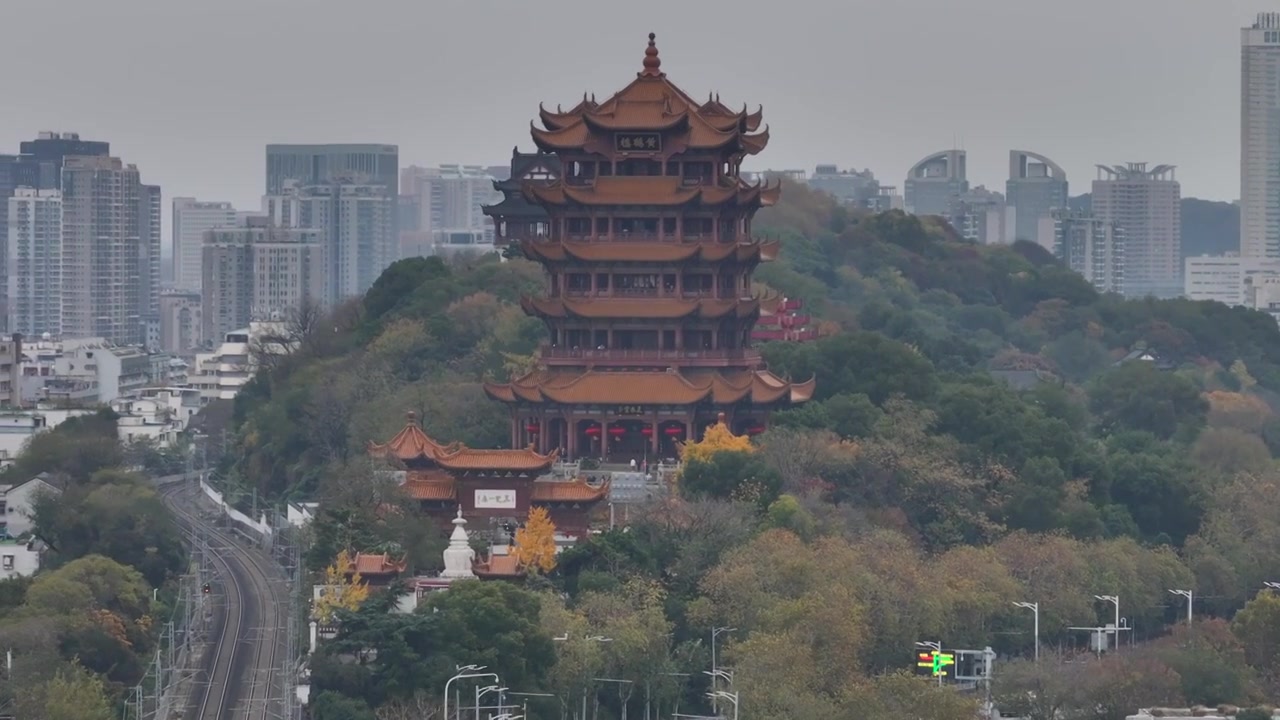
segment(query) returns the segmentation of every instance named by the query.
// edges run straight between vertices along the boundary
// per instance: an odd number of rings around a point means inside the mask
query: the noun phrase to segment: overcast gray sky
[[[264,145],[270,142],[374,142],[399,144],[401,164],[504,163],[513,144],[529,149],[528,124],[541,101],[571,105],[588,89],[602,99],[628,82],[639,69],[648,31],[657,32],[664,72],[697,98],[717,89],[726,105],[763,104],[773,140],[754,168],[811,168],[820,161],[872,169],[882,181],[900,185],[907,168],[929,152],[961,143],[969,152],[970,180],[1003,190],[1009,148],[1029,149],[1049,156],[1067,169],[1074,194],[1087,190],[1094,164],[1133,161],[1176,164],[1185,195],[1229,200],[1238,197],[1239,29],[1260,10],[1280,10],[1280,2],[1233,0],[648,0],[626,4],[599,0],[359,0],[0,0],[1,153],[43,129],[79,131],[85,138],[110,140],[114,153],[139,166],[145,181],[162,184],[166,199],[178,195],[234,201],[241,209],[257,208],[264,181]]]

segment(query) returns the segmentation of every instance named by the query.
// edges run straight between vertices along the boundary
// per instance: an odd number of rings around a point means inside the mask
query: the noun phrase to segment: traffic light
[[[205,594],[211,594],[211,583],[204,583],[201,591]]]
[[[945,677],[949,675],[948,667],[955,665],[955,657],[953,653],[934,651],[917,653],[917,673],[937,677]]]

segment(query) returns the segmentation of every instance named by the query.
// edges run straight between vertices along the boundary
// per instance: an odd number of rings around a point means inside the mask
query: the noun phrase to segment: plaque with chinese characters
[[[659,133],[615,133],[615,150],[621,152],[660,152],[662,148],[661,137]]]
[[[474,508],[479,509],[516,509],[516,493],[512,490],[494,490],[476,489],[475,494],[475,501]]]
[[[644,407],[637,405],[625,405],[623,406],[617,406],[615,409],[614,414],[620,416],[639,416],[644,414]]]

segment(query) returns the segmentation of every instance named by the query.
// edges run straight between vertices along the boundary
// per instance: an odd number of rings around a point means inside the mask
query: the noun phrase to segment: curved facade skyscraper
[[[1066,173],[1061,167],[1045,156],[1025,150],[1011,150],[1010,154],[1009,175],[1006,185],[1006,204],[1014,210],[1013,239],[1037,241],[1039,226],[1042,218],[1051,218],[1053,211],[1067,208],[1068,184]]]

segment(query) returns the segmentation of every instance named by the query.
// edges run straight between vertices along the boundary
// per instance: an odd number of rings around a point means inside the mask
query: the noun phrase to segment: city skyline
[[[0,49],[0,62],[21,69],[38,56],[42,73],[15,73],[13,92],[26,99],[0,119],[0,146],[12,146],[42,130],[69,130],[107,141],[174,195],[228,200],[241,209],[255,208],[260,200],[264,145],[275,143],[397,143],[402,165],[501,164],[528,130],[519,109],[544,100],[572,105],[584,90],[607,96],[620,73],[633,72],[635,48],[648,30],[657,33],[673,78],[695,94],[715,87],[727,103],[757,102],[766,106],[778,141],[763,168],[812,168],[820,162],[873,170],[884,184],[901,185],[911,164],[930,152],[957,146],[968,150],[971,184],[1002,189],[1009,149],[1027,149],[1055,159],[1071,178],[1088,178],[1097,162],[1130,161],[1177,165],[1188,196],[1231,201],[1239,196],[1239,33],[1267,4],[1233,0],[1170,11],[1159,0],[1133,0],[1122,5],[1086,0],[1052,18],[1055,32],[1043,33],[1046,13],[1013,0],[982,0],[962,5],[930,3],[928,24],[920,25],[921,8],[852,3],[846,8],[775,14],[768,39],[752,36],[754,4],[679,6],[657,1],[649,21],[606,24],[584,34],[573,32],[574,0],[552,14],[533,6],[503,6],[504,22],[492,22],[492,3],[449,6],[445,23],[426,6],[387,2],[305,13],[308,33],[274,35],[302,7],[295,2],[252,3],[255,23],[243,23],[245,0],[179,11],[150,0],[123,0],[108,7],[76,1],[59,13],[59,26],[73,49],[79,38],[115,36],[121,68],[158,75],[156,84],[104,85],[82,72],[76,53],[39,53],[40,34],[20,34]],[[372,77],[362,63],[346,63],[281,85],[264,69],[317,43],[340,42],[350,55],[392,70]],[[16,24],[37,26],[53,17],[51,8],[30,4],[9,9]],[[737,36],[745,51],[726,53],[715,37]],[[965,71],[955,80],[936,72],[960,59]],[[255,112],[230,112],[228,97],[246,99]],[[551,36],[581,38],[571,42],[529,42]],[[467,26],[484,33],[487,42],[476,44]],[[553,69],[576,67],[572,82]],[[52,73],[67,79],[55,85],[41,81]],[[244,50],[227,55],[228,42]]]

